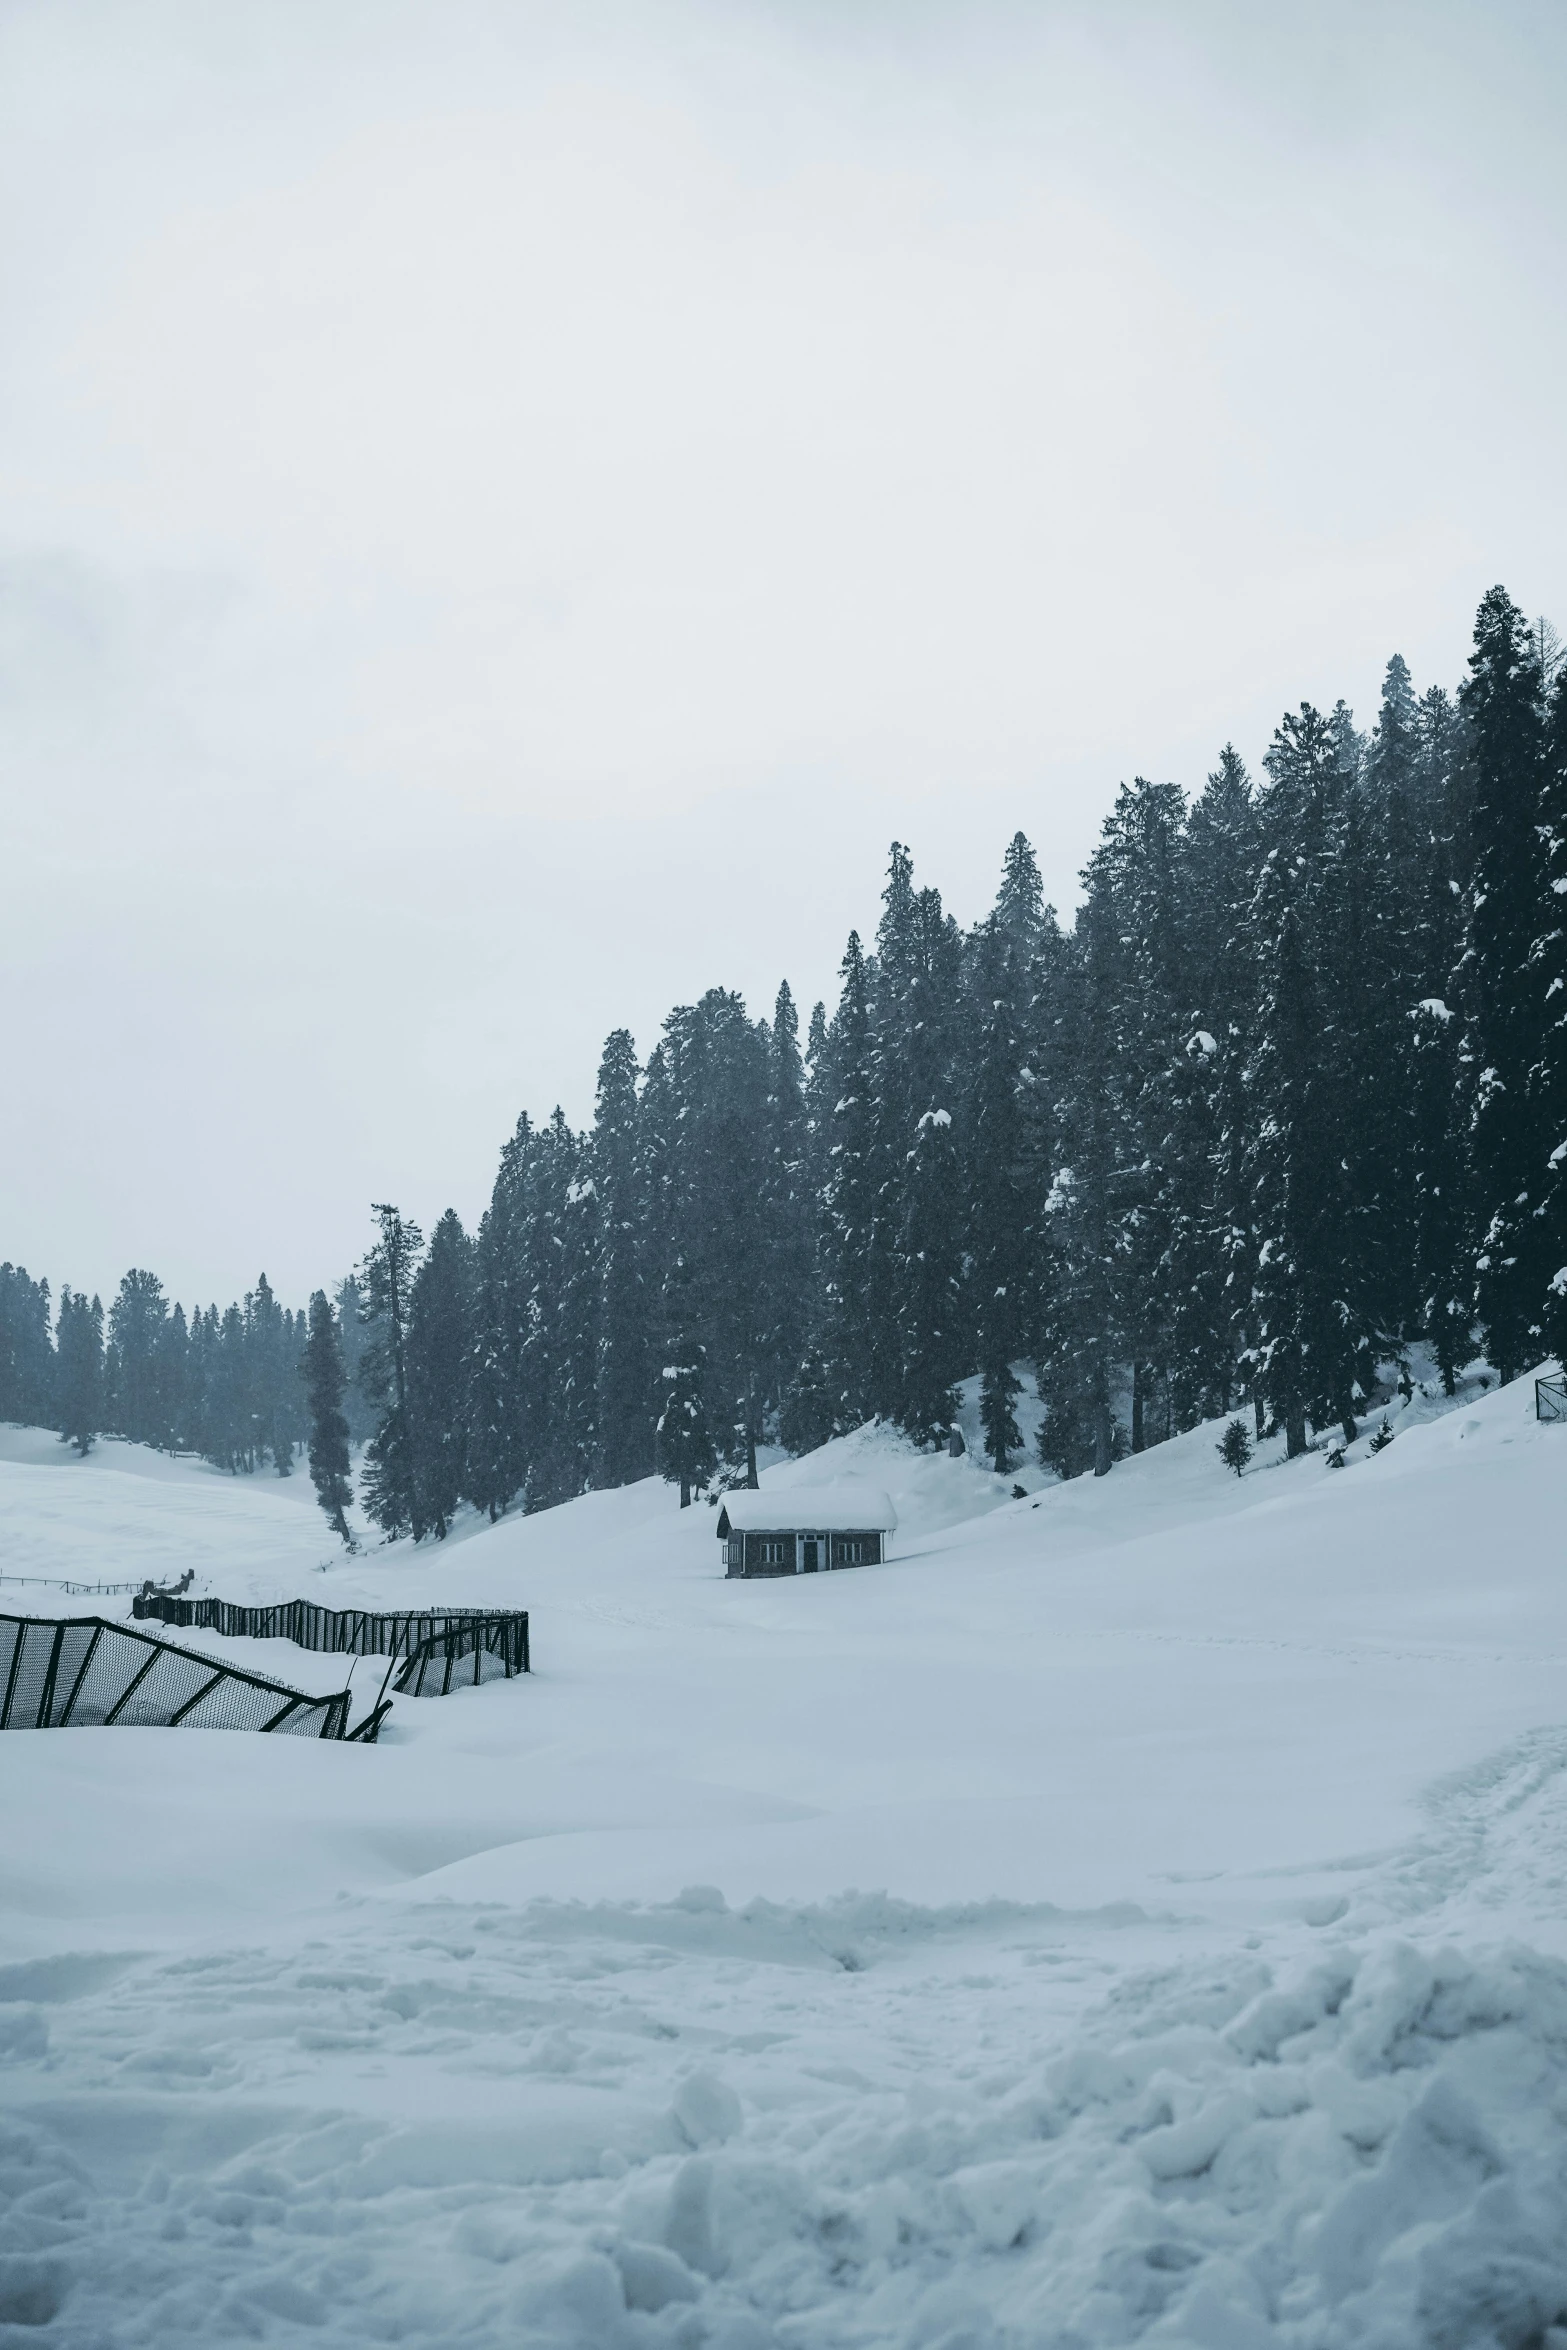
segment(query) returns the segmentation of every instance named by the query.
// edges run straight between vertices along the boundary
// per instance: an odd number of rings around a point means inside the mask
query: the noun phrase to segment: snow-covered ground
[[[527,1605],[535,1675],[397,1708],[376,1749],[181,1731],[21,1733],[0,1738],[0,2346],[281,2342],[1014,2350],[1126,2343],[1538,2349],[1567,2310],[1567,1434],[1534,1423],[1530,1382],[1483,1392],[1475,1380],[1452,1410],[1392,1404],[1393,1447],[1225,1473],[1210,1427],[1068,1487],[1006,1480],[867,1431],[763,1481],[858,1473],[892,1492],[902,1524],[885,1567],[786,1582],[725,1582],[712,1514],[653,1483],[428,1545],[334,1557],[305,1478],[233,1480],[107,1443],[83,1464],[34,1431],[0,1431],[0,1570],[105,1584],[184,1572],[235,1599]],[[4,1582],[0,1607],[54,1610],[47,1585]]]

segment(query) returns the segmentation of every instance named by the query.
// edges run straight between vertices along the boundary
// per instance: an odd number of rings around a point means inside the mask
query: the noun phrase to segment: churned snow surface
[[[0,1570],[104,1583],[183,1573],[232,1598],[529,1606],[536,1674],[397,1708],[376,1749],[180,1730],[25,1732],[0,1738],[0,2349],[257,2342],[710,2350],[1052,2350],[1140,2342],[1219,2350],[1564,2350],[1567,2326],[1567,1430],[1534,1423],[1530,1383],[1482,1392],[1477,1379],[1445,1415],[1416,1394],[1375,1459],[1363,1434],[1341,1471],[1263,1454],[1240,1482],[1221,1468],[1213,1426],[1068,1487],[913,1453],[874,1430],[764,1473],[778,1487],[843,1475],[887,1489],[901,1521],[887,1565],[805,1580],[726,1582],[712,1513],[652,1483],[427,1545],[334,1558],[305,1478],[234,1480],[108,1443],[82,1464],[36,1432],[0,1430]],[[0,1607],[112,1612],[129,1604],[5,1580]]]

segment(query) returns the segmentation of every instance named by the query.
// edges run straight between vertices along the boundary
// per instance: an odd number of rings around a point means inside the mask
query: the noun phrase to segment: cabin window
[[[866,1563],[871,1559],[874,1538],[859,1536],[843,1536],[833,1538],[834,1566],[853,1567]]]
[[[731,1533],[727,1542],[727,1565],[731,1568],[738,1569],[743,1566],[743,1536]]]
[[[788,1536],[763,1537],[760,1545],[761,1563],[764,1567],[793,1566],[793,1536]]]

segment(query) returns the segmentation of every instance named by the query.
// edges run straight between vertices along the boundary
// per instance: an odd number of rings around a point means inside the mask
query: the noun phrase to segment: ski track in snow
[[[1091,2350],[1134,2341],[1230,2350],[1567,2350],[1567,1729],[1529,1724],[1427,1781],[1405,1836],[1236,1872],[1193,1851],[1139,1881],[1137,1900],[916,1902],[877,1894],[735,1902],[701,1884],[662,1899],[472,1897],[491,1863],[482,1829],[418,1870],[324,1900],[307,1872],[247,1913],[158,1931],[84,1884],[20,1936],[0,1974],[0,2350],[233,2342],[523,2345],[572,2350]],[[1433,1639],[1430,1620],[1405,1644],[1374,1622],[1362,1638],[1073,1623],[1073,1643],[1172,1658],[1228,1650],[1312,1655],[1357,1684],[1393,1664],[1482,1684],[1519,1656],[1506,1642]],[[502,1715],[543,1693],[501,1687],[414,1718],[415,1747],[354,1756],[355,1767],[472,1746]],[[535,1619],[670,1636],[686,1621],[681,1606],[564,1589]],[[752,1615],[716,1619],[720,1657],[796,1596],[760,1592]],[[146,1868],[172,1866],[155,1813],[144,1821]],[[86,1733],[71,1752],[113,1755],[115,1733]],[[1535,1629],[1528,1655],[1547,1667],[1564,1652]],[[0,1764],[34,1750],[35,1734],[0,1741]]]

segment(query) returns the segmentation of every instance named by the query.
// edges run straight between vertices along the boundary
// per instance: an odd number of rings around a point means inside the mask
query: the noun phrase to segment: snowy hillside
[[[398,1707],[374,1750],[184,1731],[23,1733],[0,1740],[5,2241],[0,2248],[0,2339],[123,2345],[234,2340],[977,2350],[1135,2341],[1230,2345],[1534,2344],[1567,2308],[1567,2198],[1556,2148],[1567,2085],[1566,1429],[1537,1426],[1524,1382],[1389,1412],[1393,1446],[1224,1472],[1210,1426],[1091,1479],[1030,1490],[871,1431],[765,1472],[764,1484],[863,1474],[892,1492],[901,1526],[884,1567],[762,1584],[724,1581],[712,1513],[650,1483],[426,1544],[334,1560],[304,1478],[235,1480],[109,1443],[81,1464],[32,1431],[0,1431],[0,1567],[102,1583],[184,1571],[233,1599],[526,1605],[533,1616],[533,1678]],[[0,1606],[50,1611],[47,1587],[6,1581]]]

